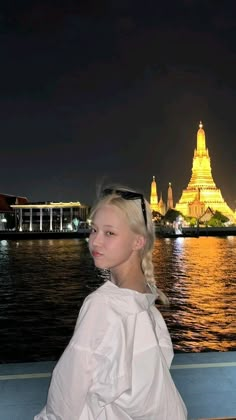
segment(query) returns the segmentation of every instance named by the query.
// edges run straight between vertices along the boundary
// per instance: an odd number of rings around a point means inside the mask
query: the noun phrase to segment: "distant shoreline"
[[[89,229],[79,229],[81,230],[70,232],[64,232],[56,231],[52,232],[48,231],[32,231],[34,232],[26,231],[21,231],[23,232],[15,231],[0,231],[0,240],[14,240],[35,239],[64,239],[81,238],[85,238],[89,236]]]
[[[182,233],[175,233],[174,230],[166,229],[165,227],[157,226],[156,229],[156,237],[174,238],[179,237],[195,237],[206,236],[204,237],[213,236],[225,237],[228,236],[236,236],[236,226],[230,227],[183,227],[182,229]]]
[[[236,227],[209,227],[205,228],[201,227],[199,228],[195,227],[191,228],[187,227],[182,228],[182,233],[176,234],[174,231],[161,226],[157,226],[155,230],[156,236],[158,238],[164,238],[193,237],[197,238],[201,236],[209,237],[214,236],[222,237],[231,236],[236,236]],[[84,238],[88,238],[90,230],[86,228],[77,231],[69,232],[64,232],[56,231],[52,232],[48,231],[32,231],[34,232],[26,231],[21,232],[17,231],[0,231],[0,240],[14,240],[37,239],[63,239]]]

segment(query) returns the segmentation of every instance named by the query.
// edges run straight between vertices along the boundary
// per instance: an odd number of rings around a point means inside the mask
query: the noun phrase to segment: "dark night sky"
[[[186,187],[190,179],[193,155],[199,121],[203,121],[212,167],[213,178],[229,205],[236,208],[236,151],[235,130],[236,108],[236,7],[233,0],[219,1],[215,0],[141,1],[122,0],[83,2],[69,0],[53,2],[48,0],[22,1],[2,2],[0,8],[0,142],[1,146],[0,163],[1,193],[26,196],[32,201],[80,201],[90,205],[96,193],[96,185],[106,181],[119,182],[142,190],[149,199],[152,176],[156,175],[158,190],[166,201],[168,181],[172,182],[175,202],[179,199],[182,189]]]

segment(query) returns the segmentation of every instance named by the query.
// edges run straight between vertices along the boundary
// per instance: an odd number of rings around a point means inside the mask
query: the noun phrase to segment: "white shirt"
[[[35,416],[34,420],[183,420],[187,419],[186,409],[171,377],[169,369],[173,356],[172,343],[164,319],[153,303],[157,296],[153,294],[144,294],[128,289],[120,288],[108,281],[86,298],[80,311],[72,339],[54,369],[48,395],[47,404],[39,415]]]

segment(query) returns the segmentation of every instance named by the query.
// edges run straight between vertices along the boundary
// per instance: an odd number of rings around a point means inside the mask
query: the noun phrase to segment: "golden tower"
[[[186,189],[182,191],[182,195],[179,201],[176,205],[175,209],[181,212],[183,215],[198,218],[209,208],[214,211],[219,211],[232,221],[234,220],[234,213],[223,199],[220,189],[217,188],[213,180],[210,159],[206,143],[205,134],[202,123],[200,122],[197,134],[197,147],[194,151],[191,179]]]
[[[158,205],[158,210],[161,215],[165,215],[166,211],[166,207],[164,202],[162,198],[162,192],[160,198]]]
[[[169,181],[167,196],[167,210],[169,209],[173,209],[174,205],[173,204],[173,193],[171,184]]]
[[[155,178],[155,176],[153,176],[153,179],[151,185],[150,205],[150,207],[152,211],[159,211],[158,202],[157,188]]]

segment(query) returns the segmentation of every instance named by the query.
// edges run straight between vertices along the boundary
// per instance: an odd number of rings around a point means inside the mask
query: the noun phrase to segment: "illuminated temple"
[[[166,212],[166,206],[162,198],[162,194],[161,194],[159,202],[158,200],[157,187],[155,177],[154,175],[153,178],[151,185],[150,204],[150,206],[151,210],[159,213],[163,216]],[[172,208],[173,206],[173,197],[171,196],[172,188],[171,190],[171,185],[169,182],[168,197],[168,204],[172,203]],[[172,197],[172,202],[171,200]]]
[[[219,211],[232,221],[235,221],[235,216],[232,210],[223,199],[220,189],[217,188],[214,182],[212,175],[211,164],[209,154],[206,145],[205,134],[202,123],[200,122],[197,134],[197,147],[194,151],[192,170],[192,175],[189,183],[186,189],[182,191],[182,195],[179,201],[176,205],[175,209],[181,212],[183,215],[198,218],[200,218],[207,210],[209,208],[213,211]]]

